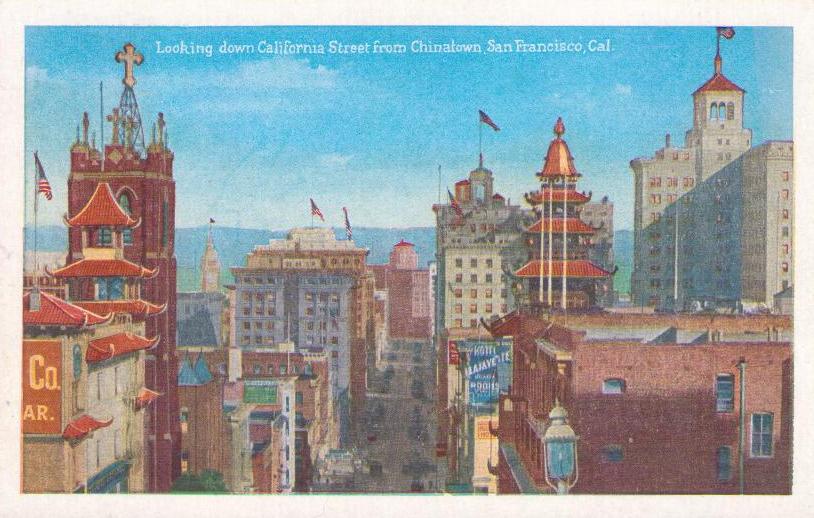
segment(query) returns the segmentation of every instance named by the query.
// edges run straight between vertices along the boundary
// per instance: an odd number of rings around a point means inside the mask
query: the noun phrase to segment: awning
[[[70,422],[65,428],[62,435],[64,439],[71,440],[75,440],[83,438],[90,433],[98,429],[109,426],[112,422],[113,418],[105,422],[93,418],[85,414]]]
[[[135,405],[136,409],[143,409],[163,394],[153,391],[143,386],[140,390],[135,400]]]

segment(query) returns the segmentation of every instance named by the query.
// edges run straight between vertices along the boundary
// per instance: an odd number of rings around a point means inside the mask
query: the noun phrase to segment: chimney
[[[671,137],[670,133],[667,133],[665,137],[665,148],[670,148],[671,146]]]
[[[39,288],[35,286],[30,292],[29,305],[29,311],[40,311],[41,307],[41,298]]]

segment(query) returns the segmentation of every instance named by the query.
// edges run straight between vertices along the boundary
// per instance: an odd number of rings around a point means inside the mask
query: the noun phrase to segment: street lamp
[[[574,431],[568,423],[566,410],[556,401],[554,406],[549,415],[550,423],[543,437],[545,448],[545,473],[546,483],[559,494],[566,494],[576,483],[578,478],[577,455],[576,442],[578,438]]]

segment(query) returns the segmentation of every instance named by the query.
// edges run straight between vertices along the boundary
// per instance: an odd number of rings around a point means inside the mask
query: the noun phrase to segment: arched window
[[[727,114],[726,116],[727,120],[733,120],[734,118],[735,110],[734,103],[730,101],[727,105]]]
[[[118,202],[120,206],[128,215],[132,215],[131,203],[129,197],[126,193],[122,192],[118,198]],[[132,229],[127,228],[123,230],[123,242],[125,245],[129,245],[133,243],[133,236]]]
[[[726,116],[726,108],[725,103],[721,102],[718,106],[718,119],[721,120],[725,120]]]
[[[712,103],[710,107],[709,114],[709,120],[712,120],[717,119],[718,111],[717,105],[716,103]]]

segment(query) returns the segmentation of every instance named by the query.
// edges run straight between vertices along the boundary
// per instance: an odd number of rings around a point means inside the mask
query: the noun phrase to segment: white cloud
[[[345,167],[352,158],[352,155],[345,155],[338,153],[331,153],[327,154],[324,154],[318,157],[319,163],[324,167],[336,167],[340,168]]]
[[[626,84],[616,83],[614,87],[614,91],[616,94],[623,95],[630,95],[632,92],[632,86],[628,84]]]

